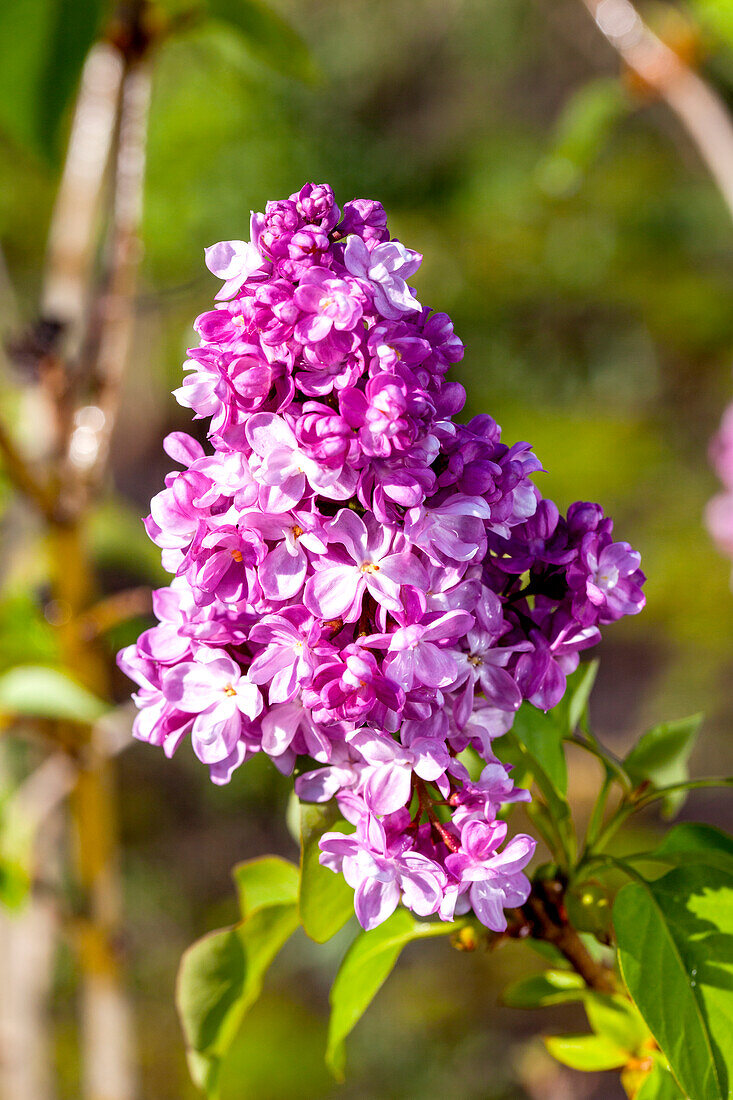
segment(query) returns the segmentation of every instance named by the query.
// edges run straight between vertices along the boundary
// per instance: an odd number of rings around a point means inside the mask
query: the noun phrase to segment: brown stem
[[[618,984],[612,970],[592,958],[576,930],[569,922],[564,904],[564,888],[561,882],[554,880],[537,880],[533,884],[529,898],[520,911],[522,920],[515,934],[529,934],[535,938],[553,944],[563,955],[591,989],[606,993],[618,993]]]
[[[663,99],[680,120],[694,143],[733,216],[733,124],[725,104],[715,91],[647,26],[630,0],[582,0],[604,36],[643,83]]]

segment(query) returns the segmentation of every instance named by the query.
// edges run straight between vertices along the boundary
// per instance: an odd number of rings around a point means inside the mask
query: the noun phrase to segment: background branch
[[[723,101],[711,86],[652,31],[629,0],[581,0],[606,38],[640,80],[663,99],[680,120],[697,148],[733,216],[733,123]]]

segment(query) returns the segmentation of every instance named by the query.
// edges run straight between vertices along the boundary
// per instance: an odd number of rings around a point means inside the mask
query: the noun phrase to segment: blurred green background
[[[224,25],[191,30],[164,44],[156,61],[143,229],[145,249],[135,344],[113,448],[113,489],[94,519],[95,551],[108,592],[162,580],[139,520],[169,466],[160,446],[163,433],[189,423],[168,392],[178,383],[194,316],[208,307],[216,285],[203,266],[204,245],[248,234],[249,212],[311,180],[331,182],[339,202],[358,196],[379,198],[389,212],[391,231],[426,257],[417,280],[421,300],[451,314],[467,354],[455,373],[468,389],[467,415],[487,411],[501,423],[507,440],[530,439],[547,470],[537,481],[563,508],[574,499],[599,500],[615,518],[617,535],[639,547],[648,576],[646,612],[607,631],[592,708],[599,733],[621,749],[648,723],[704,710],[707,718],[692,770],[732,770],[733,610],[729,564],[713,549],[700,517],[717,484],[707,464],[708,442],[733,391],[733,228],[729,213],[684,133],[666,108],[619,75],[618,60],[577,0],[272,0],[310,46],[324,79],[308,88],[259,66]],[[571,1008],[542,1018],[497,1006],[497,992],[527,956],[517,944],[490,955],[459,954],[444,943],[413,945],[353,1038],[346,1086],[334,1086],[323,1067],[328,986],[347,940],[316,948],[301,936],[284,950],[235,1047],[223,1092],[227,1099],[457,1097],[467,1100],[622,1096],[613,1075],[578,1077],[550,1063],[533,1031],[581,1024]],[[129,961],[142,1051],[145,1100],[193,1098],[172,999],[180,952],[197,936],[235,917],[229,867],[239,859],[270,851],[293,857],[297,851],[283,821],[288,784],[259,760],[238,772],[229,788],[215,788],[185,746],[171,763],[150,746],[134,744],[120,758]],[[17,297],[5,292],[0,314],[6,334],[34,318],[57,169],[6,137],[0,140],[0,241]],[[3,520],[3,600],[0,606],[0,668],[43,654],[51,643],[31,609],[43,594],[44,568],[29,521],[10,505]],[[725,0],[640,6],[650,20],[685,48],[733,109],[733,9]],[[77,1097],[72,965],[61,957],[54,1000],[62,1096]],[[730,826],[730,810],[715,793],[692,796],[682,814]],[[575,760],[575,801],[589,800],[598,777]],[[139,622],[107,636],[110,651],[135,638]],[[17,378],[5,366],[2,386],[12,411]],[[119,677],[120,700],[130,687]]]

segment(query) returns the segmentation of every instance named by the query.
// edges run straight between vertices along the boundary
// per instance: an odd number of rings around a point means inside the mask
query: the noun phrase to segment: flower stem
[[[619,986],[613,971],[608,967],[594,960],[576,930],[569,921],[564,902],[564,884],[556,879],[543,879],[534,881],[529,898],[520,911],[524,921],[524,928],[536,939],[547,942],[555,946],[584,980],[589,987],[599,992],[610,993],[618,992]]]

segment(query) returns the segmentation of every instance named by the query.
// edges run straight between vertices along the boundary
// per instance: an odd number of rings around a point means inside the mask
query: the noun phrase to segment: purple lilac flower
[[[465,402],[464,388],[444,376],[464,353],[449,316],[422,306],[408,283],[423,258],[389,237],[385,212],[376,200],[354,199],[339,210],[329,185],[312,184],[252,215],[249,241],[220,242],[206,251],[206,265],[224,282],[214,306],[195,321],[198,346],[191,349],[177,401],[208,424],[208,447],[177,431],[164,445],[177,466],[153,500],[146,527],[173,579],[153,597],[157,623],[118,656],[121,668],[137,683],[135,735],[172,755],[188,739],[216,783],[225,783],[250,756],[263,751],[285,775],[298,770],[294,788],[301,800],[336,801],[353,834],[328,833],[321,840],[321,861],[355,888],[355,911],[364,928],[374,928],[402,903],[420,916],[448,920],[470,909],[494,931],[506,928],[505,910],[524,903],[530,887],[524,871],[535,847],[529,836],[507,837],[507,825],[497,817],[502,806],[529,798],[493,751],[492,742],[510,729],[519,705],[549,708],[558,702],[582,650],[598,642],[602,626],[644,605],[639,555],[613,538],[611,521],[596,504],[578,502],[562,517],[531,481],[541,468],[528,443],[505,444],[495,420],[483,414],[463,425],[453,420]],[[717,457],[733,495],[733,449],[726,433]],[[485,763],[478,779],[471,780],[462,753],[471,748]],[[715,506],[727,523],[733,507]]]

